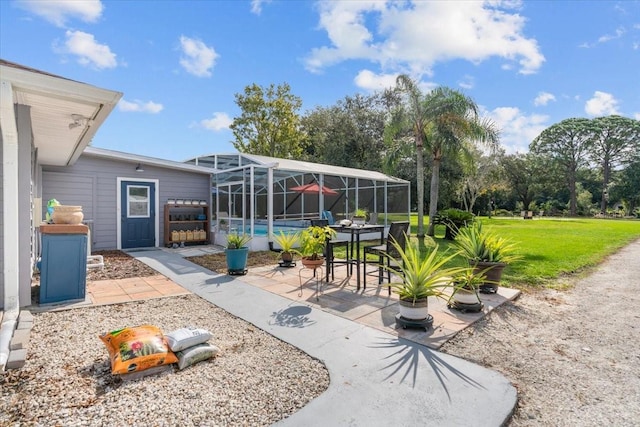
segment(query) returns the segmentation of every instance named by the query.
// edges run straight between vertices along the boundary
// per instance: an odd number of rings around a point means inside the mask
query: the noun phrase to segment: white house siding
[[[83,205],[84,219],[93,221],[92,250],[108,250],[117,248],[117,177],[128,180],[145,179],[157,179],[156,197],[158,197],[160,209],[158,213],[160,235],[158,239],[159,244],[163,244],[163,206],[169,198],[185,198],[210,200],[210,192],[211,184],[209,175],[143,164],[144,172],[135,172],[137,162],[99,157],[84,153],[72,167],[43,167],[43,189],[42,193],[43,213],[46,213],[46,202],[53,198],[66,205]]]
[[[30,107],[18,104],[17,109],[18,151],[18,204],[19,220],[18,227],[19,249],[19,300],[22,307],[30,305],[31,297],[31,285],[33,260],[31,248],[34,231],[32,216],[33,193],[32,188],[32,162],[34,147],[31,128]]]
[[[31,212],[32,195],[31,164],[33,149],[31,134],[31,126],[28,107],[18,105],[16,111],[18,138],[18,161],[19,165],[18,172],[18,230],[19,248],[18,261],[19,299],[21,307],[30,305],[31,297],[31,286],[32,264],[31,248],[33,232]],[[4,225],[3,215],[0,215],[0,271],[4,271]],[[4,309],[4,294],[5,290],[4,275],[0,275],[0,308]],[[3,153],[0,149],[0,180],[4,179],[3,174]],[[0,187],[0,212],[4,202],[2,185]]]
[[[4,228],[3,215],[0,215],[0,272],[4,270]],[[4,274],[0,274],[0,308],[4,308]],[[3,179],[3,150],[0,149],[0,184]],[[2,211],[3,203],[3,185],[0,185],[0,212]],[[2,134],[0,134],[0,140],[3,144],[2,138]]]

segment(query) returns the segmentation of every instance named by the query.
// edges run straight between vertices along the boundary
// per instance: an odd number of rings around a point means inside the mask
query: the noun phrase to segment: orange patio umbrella
[[[309,183],[301,186],[291,187],[290,190],[298,192],[302,194],[320,194],[321,186],[317,183]],[[322,194],[327,195],[337,195],[338,193],[334,190],[325,186],[322,186]]]

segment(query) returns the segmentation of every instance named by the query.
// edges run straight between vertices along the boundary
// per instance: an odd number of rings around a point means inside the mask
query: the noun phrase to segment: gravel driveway
[[[567,291],[547,290],[524,294],[515,302],[506,304],[494,311],[492,315],[459,334],[440,349],[444,352],[462,357],[502,372],[518,389],[519,402],[511,426],[639,426],[640,420],[640,239],[613,256],[587,277],[575,280],[574,287]]]

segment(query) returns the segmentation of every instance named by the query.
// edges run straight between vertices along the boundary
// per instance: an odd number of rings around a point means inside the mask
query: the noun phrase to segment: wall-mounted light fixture
[[[91,121],[90,119],[81,115],[77,114],[71,114],[71,119],[73,120],[68,126],[70,130],[74,129],[75,128],[89,124]]]
[[[144,172],[144,170],[140,163],[138,163],[135,169],[136,172]]]

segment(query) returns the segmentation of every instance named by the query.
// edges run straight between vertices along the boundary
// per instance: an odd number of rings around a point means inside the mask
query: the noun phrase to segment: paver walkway
[[[265,276],[231,276],[214,273],[186,260],[178,254],[161,250],[132,252],[130,254],[186,289],[324,362],[329,372],[331,381],[328,390],[299,411],[277,424],[296,426],[360,425],[373,426],[403,425],[474,426],[498,426],[507,421],[516,404],[516,390],[501,374],[452,356],[440,353],[425,346],[324,310],[306,300],[296,301],[247,283],[250,279],[266,284]],[[319,300],[327,299],[329,290]]]

